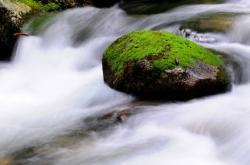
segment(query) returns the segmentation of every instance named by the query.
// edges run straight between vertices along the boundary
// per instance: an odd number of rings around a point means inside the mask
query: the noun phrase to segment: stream
[[[196,5],[182,6],[163,13],[150,15],[128,15],[116,6],[104,9],[99,9],[90,7],[73,9],[58,13],[44,23],[36,34],[28,37],[20,37],[11,63],[0,63],[0,164],[29,165],[150,165],[163,165],[167,164],[176,165],[250,165],[250,128],[250,59],[250,0],[235,1],[231,0],[224,4],[210,5]],[[195,99],[185,102],[146,102],[116,91],[108,87],[103,80],[101,60],[105,48],[118,37],[128,32],[139,29],[150,29],[166,31],[179,34],[182,23],[198,15],[207,15],[215,13],[232,13],[236,15],[233,19],[231,27],[224,32],[216,32],[196,33],[190,39],[210,49],[220,52],[225,60],[233,82],[232,90],[228,93]],[[109,122],[99,119],[104,115],[125,110],[133,111],[123,122]]]

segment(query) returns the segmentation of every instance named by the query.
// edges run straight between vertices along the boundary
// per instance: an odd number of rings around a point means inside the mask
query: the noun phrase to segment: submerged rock
[[[173,34],[166,32],[141,30],[139,31],[131,32],[119,38],[110,45],[105,52],[103,58],[103,63],[104,81],[112,88],[137,96],[150,99],[168,99],[181,100],[190,99],[195,97],[208,95],[227,91],[231,86],[222,61],[219,56],[204,48],[188,40]]]
[[[180,30],[187,29],[201,33],[208,32],[225,32],[232,27],[234,20],[239,14],[237,13],[215,13],[211,14],[207,14],[199,15],[186,21],[181,25]]]
[[[0,159],[0,165],[11,165],[12,164],[11,159]]]

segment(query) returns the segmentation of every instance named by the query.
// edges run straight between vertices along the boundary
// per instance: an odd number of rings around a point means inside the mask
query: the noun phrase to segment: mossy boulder
[[[168,99],[183,100],[227,91],[230,87],[230,82],[220,56],[200,46],[193,42],[179,36],[167,32],[155,31],[139,30],[126,34],[115,41],[108,47],[104,53],[102,62],[103,62],[104,81],[112,88],[137,96],[145,98],[154,99],[162,98],[163,99]]]

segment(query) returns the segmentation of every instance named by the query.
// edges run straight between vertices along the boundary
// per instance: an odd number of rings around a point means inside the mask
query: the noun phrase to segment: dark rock
[[[110,7],[116,4],[117,4],[128,13],[131,14],[146,14],[159,13],[170,9],[181,5],[190,4],[212,3],[219,3],[225,1],[223,0],[183,0],[179,1],[173,0],[84,0],[84,4],[90,4],[97,7]]]
[[[132,14],[150,14],[163,12],[168,10],[182,5],[192,4],[217,3],[221,3],[225,1],[223,0],[178,0],[180,1],[176,0],[122,0],[121,2],[120,0],[119,6],[127,12],[127,13]]]
[[[8,10],[4,7],[0,6],[0,52],[1,52],[0,56],[0,60],[8,60],[11,58],[11,54],[13,49],[14,48],[17,37],[14,37],[13,34],[19,32],[20,32],[20,26],[22,23],[23,22],[19,20],[12,11]]]
[[[93,5],[97,7],[110,7],[119,2],[119,0],[92,0]]]

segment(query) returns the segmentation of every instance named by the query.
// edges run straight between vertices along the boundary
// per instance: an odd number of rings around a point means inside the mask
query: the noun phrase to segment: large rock
[[[188,40],[173,34],[166,32],[141,30],[129,33],[119,38],[110,45],[106,50],[103,56],[103,63],[104,81],[112,88],[140,97],[152,99],[172,99],[181,100],[190,99],[195,97],[208,95],[227,91],[230,87],[230,82],[225,70],[224,65],[219,56],[204,48]]]

